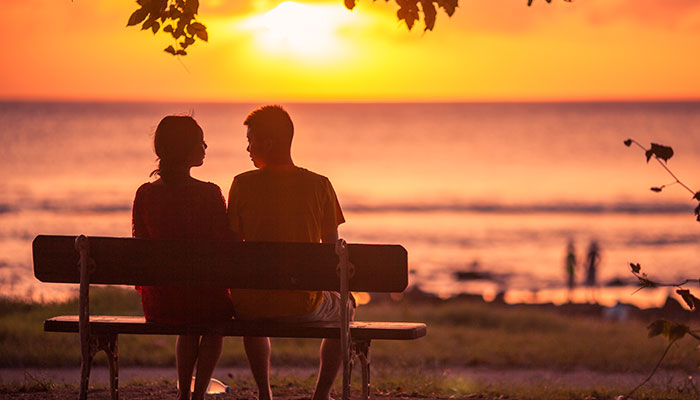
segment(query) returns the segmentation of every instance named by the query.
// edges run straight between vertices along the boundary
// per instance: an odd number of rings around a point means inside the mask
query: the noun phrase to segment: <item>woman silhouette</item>
[[[150,176],[157,175],[159,179],[140,186],[134,198],[132,220],[133,236],[141,238],[199,238],[222,239],[228,236],[225,202],[219,187],[213,183],[203,182],[191,177],[190,168],[203,165],[206,147],[202,130],[193,118],[188,116],[165,116],[155,131],[154,146],[159,162],[158,168]],[[147,321],[173,325],[182,325],[226,321],[232,317],[232,308],[228,289],[222,288],[183,286],[138,286],[137,290],[141,293],[143,310]],[[202,399],[221,352],[223,338],[219,336],[180,335],[177,340],[176,355],[179,388],[178,399],[189,399],[191,381],[195,363],[197,368],[193,399]]]

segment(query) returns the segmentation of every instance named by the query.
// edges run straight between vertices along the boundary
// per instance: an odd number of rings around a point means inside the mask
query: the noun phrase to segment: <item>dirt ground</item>
[[[645,378],[645,373],[609,373],[582,370],[574,371],[561,371],[550,369],[500,369],[477,367],[433,371],[425,371],[426,374],[465,378],[481,384],[490,384],[504,387],[527,384],[543,384],[566,387],[572,389],[588,389],[594,387],[627,385],[634,386]],[[76,368],[67,369],[0,369],[0,383],[21,382],[30,383],[51,382],[51,386],[43,389],[34,385],[26,385],[33,390],[39,390],[27,393],[21,385],[13,392],[0,392],[0,399],[25,399],[29,400],[48,399],[78,399],[78,386],[79,372]],[[173,368],[132,368],[120,370],[120,399],[174,399],[178,390],[173,383],[175,372]],[[432,399],[472,399],[501,400],[508,397],[478,393],[469,394],[458,397],[440,397],[425,393],[381,392],[373,391],[371,398],[383,400]],[[98,367],[93,370],[89,399],[111,399],[107,383],[108,370],[103,367]],[[309,399],[310,394],[307,389],[299,388],[290,384],[286,386],[273,386],[276,399],[287,400]],[[224,399],[256,399],[256,393],[253,387],[239,387],[233,387],[231,393],[214,395],[207,395],[209,400]],[[660,385],[677,384],[688,377],[679,371],[660,370],[651,382]],[[315,372],[312,368],[282,368],[272,371],[282,376],[306,377]],[[245,368],[217,368],[215,376],[225,376],[230,373],[241,374],[249,373]],[[360,392],[353,392],[353,398],[360,398]],[[695,379],[700,379],[699,374],[693,374]],[[341,397],[336,393],[335,398]]]
[[[171,385],[153,385],[135,386],[131,385],[124,388],[120,392],[120,399],[146,399],[150,400],[157,399],[174,399],[177,393],[175,388]],[[35,400],[43,399],[54,400],[74,400],[78,398],[78,389],[59,389],[48,392],[18,393],[0,394],[0,399],[12,399]],[[256,399],[255,393],[250,390],[236,390],[232,393],[212,395],[207,395],[207,399],[214,400],[233,400],[241,400]],[[301,390],[293,388],[286,388],[276,391],[275,398],[281,400],[296,400],[309,399],[309,394]],[[416,394],[403,394],[399,395],[381,394],[373,394],[371,398],[387,400],[402,400],[435,398],[439,400],[439,397]],[[91,389],[88,394],[88,398],[92,400],[105,399],[111,399],[109,389]],[[485,398],[478,395],[472,395],[464,398]],[[352,398],[361,398],[359,393],[354,393]]]

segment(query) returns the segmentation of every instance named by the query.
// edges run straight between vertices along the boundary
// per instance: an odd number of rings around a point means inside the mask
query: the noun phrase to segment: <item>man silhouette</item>
[[[291,158],[291,146],[294,128],[291,118],[282,107],[268,104],[249,114],[244,123],[247,127],[248,151],[256,169],[236,176],[231,186],[227,212],[230,226],[237,238],[248,241],[305,242],[335,243],[338,238],[338,225],[344,222],[342,211],[330,181],[325,177],[296,166]],[[337,292],[303,291],[290,291],[232,290],[232,296],[236,317],[242,319],[272,319],[285,322],[324,321],[336,321],[343,306]],[[244,346],[252,373],[258,387],[260,399],[272,399],[269,379],[271,345],[268,337],[243,337]],[[330,399],[330,390],[341,363],[341,347],[339,339],[324,339],[321,344],[319,373],[313,399]]]

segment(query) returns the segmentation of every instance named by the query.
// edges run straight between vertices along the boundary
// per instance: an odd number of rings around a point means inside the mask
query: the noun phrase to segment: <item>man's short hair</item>
[[[244,122],[257,137],[268,139],[281,143],[290,144],[292,140],[294,131],[293,123],[288,113],[280,105],[265,105],[255,110],[249,114]]]

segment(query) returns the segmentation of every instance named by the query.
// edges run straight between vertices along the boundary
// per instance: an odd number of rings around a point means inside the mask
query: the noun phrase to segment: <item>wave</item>
[[[663,204],[653,203],[562,203],[540,204],[496,204],[474,203],[398,203],[370,204],[353,203],[342,206],[344,211],[363,213],[377,213],[398,212],[411,213],[438,212],[512,214],[530,214],[541,213],[562,214],[566,213],[577,214],[693,214],[693,205],[684,203],[667,203]]]
[[[457,213],[510,214],[643,214],[692,214],[694,205],[687,203],[571,203],[515,204],[490,204],[478,202],[433,203],[423,202],[407,203],[395,202],[369,204],[365,203],[347,203],[342,205],[343,210],[347,212],[364,213],[389,213],[393,212],[410,213],[448,212]],[[13,202],[0,202],[0,214],[9,214],[21,211],[44,211],[58,213],[117,213],[131,210],[131,202],[76,201],[56,200],[35,201],[24,199]]]
[[[12,204],[4,203],[0,203],[0,214],[11,214],[23,211],[40,211],[51,212],[59,214],[66,213],[98,213],[105,214],[122,212],[131,210],[131,204],[127,203],[123,204],[119,203],[74,203],[63,201],[44,201],[40,202],[24,201],[19,201]]]

